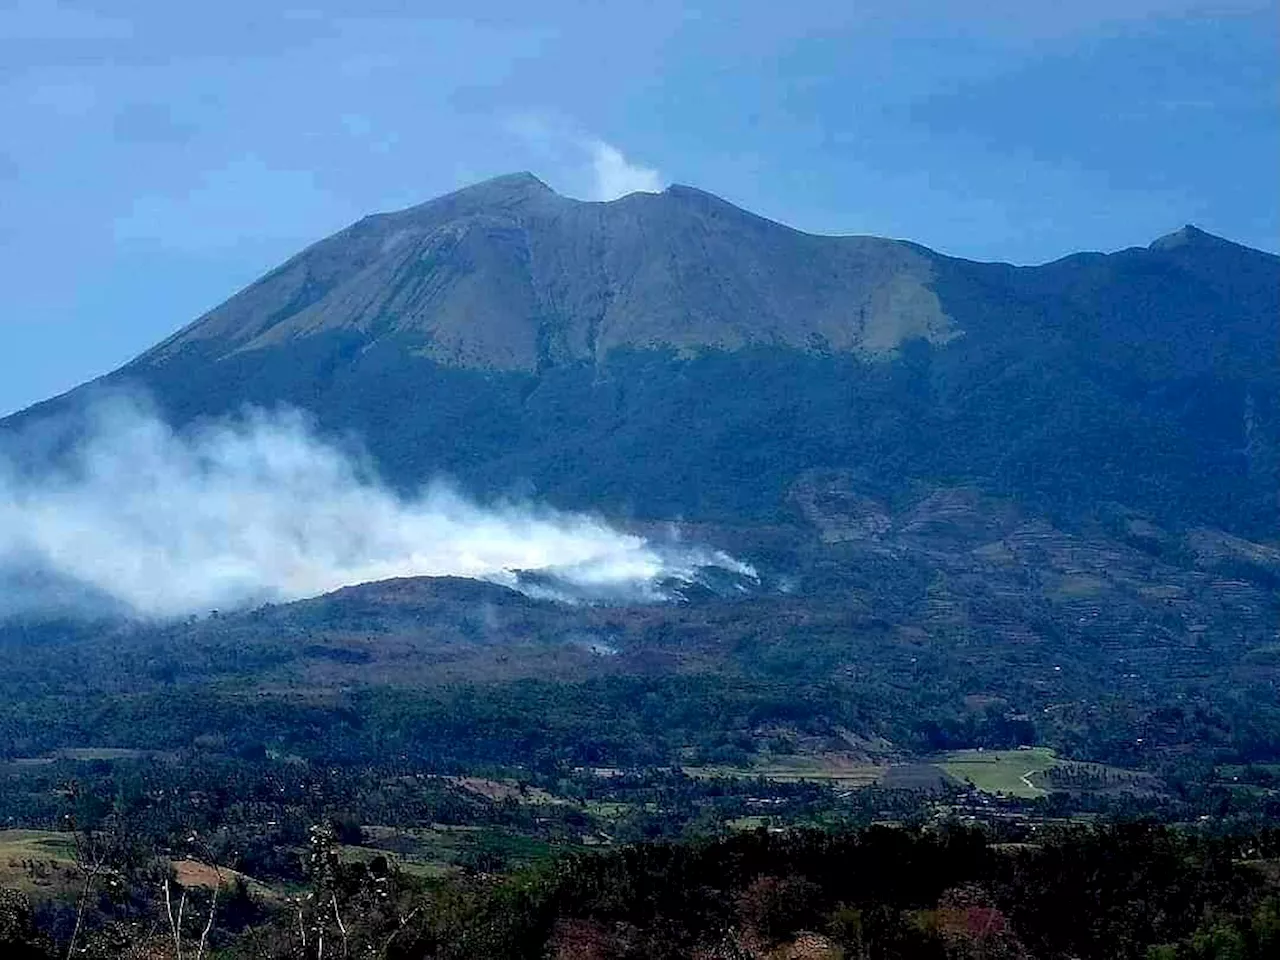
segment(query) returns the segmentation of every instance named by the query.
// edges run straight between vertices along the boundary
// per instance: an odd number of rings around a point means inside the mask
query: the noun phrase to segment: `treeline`
[[[870,681],[705,674],[662,676],[607,676],[572,682],[534,680],[410,690],[370,686],[303,696],[211,684],[162,686],[129,695],[79,691],[37,696],[18,691],[0,705],[0,759],[43,756],[68,747],[103,746],[165,751],[190,749],[251,759],[270,752],[293,754],[318,762],[357,765],[403,758],[441,770],[516,762],[544,770],[567,764],[635,767],[672,764],[678,758],[697,764],[745,764],[761,749],[763,731],[785,727],[801,737],[829,738],[838,748],[841,728],[888,740],[916,754],[973,747],[1004,748],[1034,743],[1055,747],[1066,756],[1171,773],[1192,757],[1196,763],[1263,763],[1280,761],[1280,708],[1224,695],[1215,705],[1174,697],[1143,705],[1111,699],[1070,701],[1047,715],[1010,717],[1007,703],[971,710],[944,680],[927,677],[908,691]]]
[[[927,829],[875,827],[850,832],[756,831],[708,841],[647,844],[565,858],[500,878],[478,872],[434,881],[411,878],[381,856],[355,862],[337,856],[333,831],[321,825],[309,831],[305,884],[288,895],[261,896],[241,883],[229,883],[218,906],[206,891],[186,891],[195,925],[178,930],[146,918],[161,910],[158,889],[180,896],[173,879],[154,869],[114,870],[112,877],[141,885],[97,898],[78,935],[77,956],[170,956],[191,938],[190,957],[206,916],[213,916],[208,954],[228,958],[379,956],[404,960],[548,960],[667,960],[795,956],[835,958],[1007,958],[1141,960],[1249,960],[1280,956],[1280,890],[1274,877],[1280,834],[1214,837],[1144,823],[1049,829],[1012,838],[956,826]],[[68,949],[66,926],[44,929],[20,898],[0,899],[0,947],[6,956],[43,958]]]

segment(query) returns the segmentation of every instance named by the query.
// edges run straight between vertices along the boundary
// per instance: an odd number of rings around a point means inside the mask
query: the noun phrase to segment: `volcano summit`
[[[965,261],[898,240],[808,235],[751,214],[699,190],[680,186],[599,204],[563,198],[529,173],[493,179],[400,212],[371,216],[314,245],[96,385],[142,385],[177,426],[249,405],[302,407],[334,434],[360,436],[386,478],[407,489],[444,474],[480,494],[533,493],[558,505],[640,517],[757,521],[788,515],[799,478],[816,469],[852,470],[867,493],[892,497],[916,482],[964,483],[1057,515],[1080,516],[1111,502],[1174,525],[1210,524],[1247,535],[1273,527],[1280,440],[1280,259],[1186,227],[1149,245],[1109,254],[1082,253],[1034,268]],[[93,385],[10,418],[8,426],[77,403]]]

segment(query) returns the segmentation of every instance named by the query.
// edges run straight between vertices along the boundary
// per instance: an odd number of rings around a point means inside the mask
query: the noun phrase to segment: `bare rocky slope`
[[[914,336],[941,343],[957,334],[929,286],[934,274],[931,257],[909,245],[875,238],[826,238],[802,234],[746,213],[692,188],[674,187],[660,195],[637,193],[611,203],[583,203],[564,198],[527,173],[487,182],[402,212],[370,217],[305,252],[145,356],[143,364],[162,364],[188,351],[211,347],[213,357],[280,346],[329,332],[355,333],[365,346],[392,337],[413,353],[448,365],[479,369],[529,371],[576,362],[600,362],[617,349],[673,347],[678,352],[763,345],[883,355]]]

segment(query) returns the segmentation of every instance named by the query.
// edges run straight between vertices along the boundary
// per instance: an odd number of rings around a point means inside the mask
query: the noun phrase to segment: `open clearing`
[[[0,886],[46,896],[56,896],[79,879],[79,871],[75,864],[72,837],[68,834],[29,830],[0,830]]]
[[[983,792],[1027,798],[1043,797],[1049,792],[1034,784],[1033,779],[1058,764],[1057,756],[1048,748],[1037,747],[1026,749],[1002,750],[963,750],[946,753],[935,762],[951,776],[962,782],[969,782]]]
[[[824,782],[846,788],[856,788],[869,786],[879,781],[887,770],[887,766],[857,762],[836,754],[778,756],[760,760],[749,767],[720,766],[686,767],[682,771],[692,778],[707,778],[761,779],[784,783],[809,782]]]
[[[434,824],[430,827],[400,828],[385,826],[364,826],[365,842],[361,847],[345,846],[341,848],[342,857],[349,860],[366,860],[381,853],[408,871],[428,876],[438,876],[455,871],[460,864],[468,862],[498,862],[513,866],[523,866],[546,859],[558,845],[499,828]]]
[[[495,802],[509,801],[534,805],[563,804],[568,802],[537,787],[522,785],[513,780],[504,780],[467,776],[447,776],[440,778],[461,789]]]

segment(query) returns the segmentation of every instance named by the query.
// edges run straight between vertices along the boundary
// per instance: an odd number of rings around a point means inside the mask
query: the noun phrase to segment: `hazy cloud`
[[[126,105],[117,112],[112,122],[112,131],[116,140],[123,143],[144,144],[176,144],[189,141],[194,129],[191,125],[179,122],[174,116],[169,106],[163,103],[137,102]]]
[[[302,242],[337,230],[358,218],[362,213],[319,185],[312,171],[275,168],[250,154],[208,171],[185,193],[150,194],[135,198],[129,211],[114,222],[114,235],[117,242],[152,242],[171,250],[206,251],[235,247],[249,240],[277,239]]]
[[[91,83],[70,79],[41,82],[30,93],[29,104],[37,109],[62,118],[74,120],[81,120],[97,108],[100,101],[99,93]]]
[[[40,424],[0,448],[0,597],[11,597],[33,582],[76,584],[144,616],[173,616],[257,602],[299,599],[360,582],[407,576],[462,576],[501,583],[537,595],[661,599],[672,583],[692,583],[711,567],[751,576],[751,570],[719,551],[623,533],[596,517],[562,513],[528,504],[478,505],[442,483],[408,499],[391,492],[362,461],[319,439],[301,413],[253,411],[186,431],[175,431],[138,402],[117,398],[98,403],[72,422]]]
[[[126,21],[103,16],[98,13],[51,0],[17,0],[0,11],[0,40],[20,42],[104,40],[126,39],[133,35],[131,25]]]

